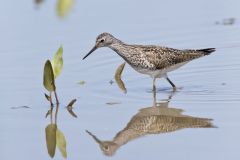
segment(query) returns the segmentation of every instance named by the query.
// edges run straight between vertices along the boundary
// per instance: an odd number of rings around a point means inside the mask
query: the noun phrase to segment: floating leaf
[[[53,158],[55,154],[56,146],[56,137],[57,125],[55,124],[49,124],[45,129],[46,137],[46,141],[48,152],[48,154],[51,155],[49,156]]]
[[[111,85],[115,82],[112,80],[109,81],[110,85]]]
[[[84,85],[86,82],[83,80],[82,80],[77,83],[80,85]]]
[[[57,146],[61,153],[64,158],[67,158],[66,143],[65,137],[63,133],[58,129],[57,128],[56,135],[56,142]]]
[[[53,70],[54,76],[55,80],[57,76],[59,76],[62,70],[63,66],[63,57],[62,59],[63,49],[61,45],[58,50],[54,56],[52,61],[51,62]]]
[[[215,24],[218,25],[234,25],[236,21],[236,18],[232,17],[228,18],[226,18],[220,21],[216,21]]]
[[[124,83],[121,79],[121,75],[126,63],[125,62],[123,63],[119,66],[118,67],[115,73],[115,79],[119,88],[122,90],[123,90],[124,93],[127,93],[127,89],[125,87]]]
[[[43,83],[45,88],[50,92],[55,91],[55,87],[54,76],[52,66],[50,61],[48,60],[47,60],[44,67]]]
[[[57,12],[59,17],[64,17],[70,10],[73,4],[73,0],[58,0],[57,5]]]
[[[108,102],[105,104],[110,105],[114,105],[121,104],[121,102]]]
[[[27,106],[19,106],[15,107],[11,107],[11,109],[23,109],[21,108],[29,109],[31,107]]]

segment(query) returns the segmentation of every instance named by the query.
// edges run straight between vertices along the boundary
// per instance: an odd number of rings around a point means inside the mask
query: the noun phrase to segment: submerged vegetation
[[[50,94],[44,94],[46,99],[50,102],[50,108],[47,112],[46,115],[46,119],[50,114],[50,122],[45,129],[46,139],[47,148],[49,156],[53,158],[55,154],[56,147],[56,145],[59,150],[64,158],[67,158],[67,149],[66,151],[67,143],[64,134],[57,126],[57,118],[59,106],[59,102],[56,89],[56,85],[55,81],[58,76],[60,75],[63,68],[63,56],[62,58],[63,52],[63,47],[61,46],[56,53],[51,61],[49,60],[46,61],[44,67],[43,80],[43,84],[45,88],[49,93]],[[74,99],[68,104],[67,109],[72,116],[76,118],[77,118],[77,116],[72,110],[73,105],[76,101],[76,99]],[[55,104],[57,105],[54,105],[52,95],[54,95],[56,103]],[[55,113],[53,117],[53,110],[55,106]]]

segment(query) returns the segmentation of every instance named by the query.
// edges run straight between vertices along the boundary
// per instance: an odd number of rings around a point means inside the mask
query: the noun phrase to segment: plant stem
[[[55,89],[54,93],[56,101],[57,107],[59,104],[59,102],[56,90]]]
[[[51,91],[49,94],[50,94],[49,99],[51,106],[53,106],[52,97]]]
[[[56,105],[55,118],[55,124],[57,124],[57,117],[59,108],[59,104]]]
[[[53,122],[53,115],[52,117],[53,109],[53,105],[49,106],[51,107],[50,114],[50,119],[52,125]]]
[[[53,122],[53,118],[52,114],[54,105],[53,106],[52,97],[52,93],[50,91],[49,95],[50,93],[49,97],[50,105],[51,110],[50,108],[50,119],[52,125]]]

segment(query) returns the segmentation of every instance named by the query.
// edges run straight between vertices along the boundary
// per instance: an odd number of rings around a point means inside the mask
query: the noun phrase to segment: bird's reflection
[[[158,134],[172,132],[182,129],[187,128],[214,128],[214,125],[211,123],[212,119],[206,118],[195,117],[187,115],[182,114],[183,110],[175,108],[169,107],[169,103],[171,99],[174,94],[174,92],[171,93],[168,98],[165,102],[157,103],[156,100],[156,90],[154,90],[153,95],[153,106],[141,109],[137,114],[133,116],[124,129],[118,132],[112,140],[108,141],[103,141],[97,138],[94,134],[87,130],[86,132],[93,138],[105,155],[110,156],[114,155],[115,152],[122,146],[132,140],[151,134]]]

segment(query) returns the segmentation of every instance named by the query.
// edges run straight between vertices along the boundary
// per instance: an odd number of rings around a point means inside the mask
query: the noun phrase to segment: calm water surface
[[[19,1],[8,0],[0,8],[0,40],[1,44],[0,51],[1,58],[0,63],[0,123],[1,127],[0,138],[0,157],[4,160],[34,159],[38,160],[51,159],[47,152],[45,137],[45,127],[51,122],[44,117],[50,106],[44,97],[45,92],[42,82],[43,66],[46,60],[52,57],[62,43],[64,50],[64,69],[57,81],[57,89],[60,101],[58,116],[58,127],[64,134],[67,141],[67,147],[68,159],[74,160],[81,159],[108,159],[105,154],[112,155],[111,159],[210,159],[240,159],[240,142],[239,138],[240,132],[240,75],[240,13],[238,0],[210,0],[193,1],[189,0],[177,1],[159,1],[155,0],[145,1],[129,1],[125,0],[113,1],[109,0],[95,1],[76,1],[69,15],[64,19],[59,19],[56,14],[56,1],[45,1],[38,7],[32,2],[27,0]],[[169,76],[179,89],[176,93],[172,93],[170,85],[163,79],[157,81],[156,101],[159,107],[153,108],[154,97],[152,91],[152,81],[150,77],[137,73],[126,64],[122,77],[128,92],[124,94],[119,88],[114,79],[115,70],[124,61],[110,49],[104,48],[98,50],[85,60],[81,60],[94,44],[96,36],[106,30],[127,43],[142,44],[156,44],[178,48],[199,48],[216,47],[217,51],[210,56],[193,61],[180,69],[169,74]],[[72,98],[78,98],[73,110],[79,117],[74,119],[67,111],[65,107]],[[235,18],[234,23],[229,25],[222,24],[224,18]],[[63,159],[61,153],[57,150],[54,159]],[[78,81],[86,81],[85,85],[79,85]],[[88,134],[85,130],[91,132],[92,136]],[[105,152],[103,154],[100,145]]]

